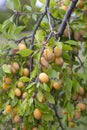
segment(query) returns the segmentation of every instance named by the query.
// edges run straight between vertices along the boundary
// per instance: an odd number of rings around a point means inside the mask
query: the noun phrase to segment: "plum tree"
[[[0,33],[6,40],[6,44],[0,45],[0,128],[6,130],[55,130],[59,129],[62,130],[78,127],[83,124],[85,127],[85,119],[87,116],[87,102],[86,104],[87,96],[87,0],[81,1],[83,0],[40,0],[42,6],[38,7],[36,3],[37,0],[30,0],[26,3],[19,0],[6,0],[6,5],[8,9],[12,11],[12,16],[0,24]]]

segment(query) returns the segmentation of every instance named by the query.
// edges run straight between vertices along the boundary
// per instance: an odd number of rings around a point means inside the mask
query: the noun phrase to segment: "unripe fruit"
[[[17,84],[18,88],[20,88],[24,87],[24,83],[22,82],[18,82]]]
[[[72,96],[72,100],[77,100],[78,96],[78,94],[73,94]]]
[[[78,49],[79,48],[73,48],[73,51],[72,51],[75,56],[77,56],[79,52]]]
[[[75,31],[74,34],[74,38],[76,41],[80,41],[80,39],[81,35],[79,31]]]
[[[70,122],[69,123],[70,127],[73,128],[75,127],[75,123],[72,121]]]
[[[49,66],[49,64],[47,60],[43,57],[41,57],[41,64],[44,68],[48,68]]]
[[[20,116],[18,115],[16,115],[13,120],[15,123],[21,122],[20,121]]]
[[[18,51],[18,49],[12,49],[12,54],[15,55]]]
[[[19,88],[16,88],[14,92],[16,96],[20,97],[21,96],[21,92]]]
[[[61,89],[61,83],[59,82],[54,82],[53,84],[53,88],[55,89],[59,89],[57,90]]]
[[[62,57],[57,58],[56,56],[55,62],[57,65],[62,66],[64,62]]]
[[[80,0],[77,4],[77,7],[81,9],[85,6],[84,5],[83,1]]]
[[[54,53],[56,57],[60,57],[62,54],[62,49],[56,46],[54,49]]]
[[[29,69],[28,68],[24,68],[23,71],[23,75],[25,76],[29,76]]]
[[[75,109],[74,115],[74,119],[79,119],[81,116],[81,112],[76,110]]]
[[[65,110],[62,111],[63,114],[67,114],[67,111]]]
[[[11,65],[17,70],[19,70],[19,64],[16,62],[15,62]]]
[[[22,43],[19,43],[18,46],[19,51],[26,49],[26,45]]]
[[[72,121],[72,117],[68,114],[68,121]]]
[[[11,111],[11,105],[7,105],[5,109],[5,111],[8,115]]]
[[[40,118],[41,120],[42,115],[41,111],[37,108],[35,109],[33,115],[34,113],[34,118],[39,120]]]
[[[37,129],[39,128],[35,127],[31,130],[39,130]]]
[[[76,108],[78,108],[82,111],[86,110],[86,105],[85,104],[80,102],[80,104],[79,102],[76,106]]]
[[[3,83],[2,85],[2,89],[5,91],[9,90],[8,89],[8,88],[6,83]]]
[[[79,30],[79,31],[82,37],[84,35],[85,31],[86,30]]]
[[[40,82],[45,83],[47,83],[49,80],[49,78],[47,74],[45,73],[41,73],[40,72],[39,77]]]
[[[85,92],[83,87],[80,87],[79,92],[78,90],[78,94],[81,96],[84,95]]]
[[[6,77],[5,80],[6,84],[11,84],[11,79],[8,77]]]
[[[17,107],[13,108],[13,114],[12,112],[14,118],[15,115],[17,115],[17,108],[15,108]]]
[[[25,99],[27,96],[27,92],[25,92],[22,94],[22,98]]]
[[[61,8],[62,10],[66,11],[68,7],[64,5],[62,5]]]
[[[46,60],[51,61],[53,57],[53,52],[51,50],[47,49],[45,49],[43,53],[43,57],[44,56]]]
[[[11,65],[11,70],[12,74],[16,74],[17,72],[17,70],[12,66]]]
[[[72,33],[72,30],[70,28],[69,31],[67,27],[64,31],[64,35],[65,37],[69,37],[69,32],[71,36]]]
[[[27,130],[24,124],[22,122],[22,130]]]
[[[16,130],[16,128],[12,128],[12,130]]]

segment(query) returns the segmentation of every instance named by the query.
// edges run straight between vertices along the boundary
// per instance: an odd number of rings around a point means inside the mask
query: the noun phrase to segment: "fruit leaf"
[[[18,102],[18,98],[15,97],[13,101],[12,99],[12,107],[16,106]]]
[[[10,66],[6,65],[8,64],[3,64],[2,68],[5,73],[11,74],[11,71]]]
[[[36,1],[37,0],[30,0],[30,3],[32,7],[35,7]]]
[[[48,113],[49,112],[49,108],[46,103],[45,105],[43,102],[43,104],[37,101],[36,100],[35,105],[36,107],[40,109],[43,113]]]
[[[53,96],[49,93],[46,93],[47,101],[52,104],[55,104],[55,100]]]
[[[77,42],[73,40],[69,40],[64,43],[67,43],[71,45],[78,46],[78,42]]]
[[[29,82],[30,79],[28,77],[24,76],[22,76],[19,80],[19,81],[24,82]]]
[[[42,119],[46,121],[52,121],[53,119],[53,115],[49,114],[47,114],[47,113],[43,115]]]
[[[32,87],[37,83],[34,82],[32,83],[30,83],[27,87],[26,89],[28,89]]]
[[[74,105],[69,102],[68,101],[67,107],[67,111],[70,115],[72,117],[74,113]]]
[[[87,38],[87,32],[85,32],[83,36],[85,38]]]
[[[84,68],[85,70],[84,69],[86,75],[87,73],[87,59],[86,57],[84,64]]]
[[[77,93],[80,87],[80,86],[79,82],[75,79],[73,79],[73,89],[74,93]]]
[[[47,84],[43,83],[44,84],[40,84],[40,87],[46,91],[46,92],[50,92],[50,88]]]
[[[22,102],[20,102],[18,109],[18,111],[19,115],[23,116],[25,113],[27,106],[27,100],[26,99]]]
[[[15,10],[20,10],[21,9],[20,0],[7,0],[6,2],[6,6],[10,9],[14,11]]]
[[[69,100],[71,97],[72,84],[72,80],[69,78],[65,78],[64,83],[65,88],[65,92],[67,100]]]
[[[30,55],[33,51],[29,49],[26,49],[22,50],[18,52],[16,52],[22,56],[22,57],[26,57]]]
[[[58,72],[51,68],[48,69],[48,74],[50,78],[53,78],[56,79],[54,78],[58,79],[59,77],[59,76]]]
[[[4,76],[4,72],[1,66],[0,68],[0,78]]]
[[[30,80],[31,80],[36,77],[38,70],[38,64],[36,64],[33,71],[31,72],[30,76]]]
[[[40,125],[38,129],[39,130],[46,130]]]
[[[67,45],[63,44],[63,50],[67,51],[72,50],[72,47],[69,45]]]

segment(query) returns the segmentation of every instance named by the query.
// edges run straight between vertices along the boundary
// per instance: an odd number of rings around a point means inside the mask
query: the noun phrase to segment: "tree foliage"
[[[16,130],[57,130],[59,129],[64,130],[68,127],[73,127],[82,123],[81,117],[86,117],[87,115],[86,105],[87,91],[87,1],[77,0],[40,0],[43,6],[39,7],[36,6],[36,0],[31,0],[27,3],[22,4],[20,0],[7,0],[6,4],[9,9],[12,10],[13,14],[10,18],[4,21],[3,24],[0,24],[0,29],[2,36],[6,39],[6,43],[0,46],[0,124],[2,129],[11,130],[9,129]],[[29,32],[25,32],[26,29]]]

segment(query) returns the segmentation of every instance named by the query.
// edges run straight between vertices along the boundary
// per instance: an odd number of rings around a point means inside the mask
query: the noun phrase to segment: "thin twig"
[[[61,119],[57,111],[56,106],[55,104],[54,107],[55,115],[58,119],[58,120],[61,130],[65,130],[61,121]]]
[[[39,26],[40,26],[42,20],[46,14],[47,13],[47,9],[49,6],[50,0],[46,0],[46,4],[44,12],[42,13],[38,20],[35,28],[33,32],[31,41],[30,48],[32,51],[34,48],[34,42],[36,31],[37,31]],[[31,55],[30,57],[30,73],[32,71],[33,67],[33,59]]]
[[[53,28],[51,22],[49,10],[47,7],[47,14],[49,25],[51,33],[53,30]]]

